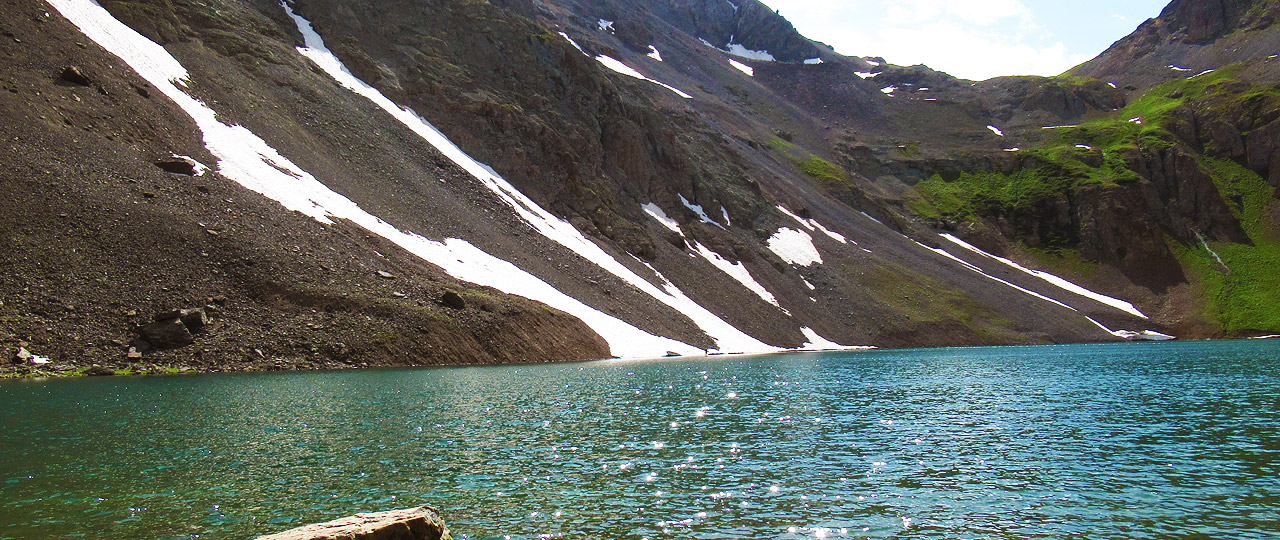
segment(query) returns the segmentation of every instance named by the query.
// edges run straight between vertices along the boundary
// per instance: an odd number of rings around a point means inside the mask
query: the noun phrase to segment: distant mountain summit
[[[1132,34],[1120,40],[1096,58],[1072,70],[1072,74],[1108,80],[1143,89],[1178,77],[1184,69],[1195,73],[1254,58],[1261,58],[1280,53],[1280,28],[1275,24],[1280,16],[1280,0],[1175,0],[1164,9],[1159,17],[1146,21]],[[1270,70],[1266,76],[1275,77],[1278,71]]]

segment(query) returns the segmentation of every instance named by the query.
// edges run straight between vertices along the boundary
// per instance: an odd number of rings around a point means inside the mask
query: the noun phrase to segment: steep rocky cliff
[[[4,108],[5,245],[0,253],[0,352],[20,370],[227,369],[536,361],[811,348],[1032,343],[1123,339],[1132,330],[1175,330],[1191,337],[1273,330],[1266,317],[1240,318],[1229,300],[1249,296],[1249,307],[1269,296],[1233,294],[1245,270],[1207,275],[1199,246],[1269,246],[1275,209],[1242,171],[1276,181],[1273,59],[1263,57],[1142,95],[1143,80],[1017,77],[974,83],[928,69],[841,56],[800,36],[786,20],[756,1],[459,1],[265,0],[133,0],[32,2],[3,0]],[[1203,28],[1184,40],[1203,50],[1244,30],[1271,40],[1267,3],[1222,10],[1220,20],[1174,2],[1159,28]],[[1016,266],[1015,262],[1064,274],[1087,289]],[[168,314],[204,309],[200,325]],[[185,333],[173,341],[156,336],[157,328]]]

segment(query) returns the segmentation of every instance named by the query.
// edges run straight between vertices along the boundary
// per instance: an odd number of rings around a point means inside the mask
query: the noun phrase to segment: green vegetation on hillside
[[[1249,236],[1254,245],[1216,242],[1184,247],[1178,251],[1179,259],[1203,288],[1207,303],[1205,315],[1219,324],[1224,332],[1230,334],[1280,331],[1280,271],[1280,241],[1274,216],[1280,204],[1271,194],[1273,190],[1261,177],[1231,160],[1204,158],[1204,167],[1214,179],[1216,185]]]
[[[823,186],[848,185],[850,180],[846,171],[838,165],[824,159],[803,149],[791,142],[775,137],[770,142],[770,146],[782,154],[791,161],[805,174]]]
[[[973,221],[985,215],[1033,209],[1036,203],[1086,188],[1109,188],[1144,181],[1127,163],[1131,156],[1168,149],[1180,143],[1173,133],[1192,109],[1198,117],[1217,118],[1234,125],[1237,119],[1267,117],[1280,107],[1280,86],[1255,84],[1235,78],[1244,67],[1237,65],[1156,86],[1113,115],[1058,130],[1042,147],[1021,150],[1022,163],[1031,165],[1012,173],[968,172],[949,182],[937,175],[917,185],[908,207],[922,218]],[[1203,291],[1208,319],[1216,321],[1226,335],[1280,331],[1280,242],[1275,221],[1280,209],[1274,190],[1265,180],[1235,161],[1207,156],[1217,149],[1186,148],[1196,156],[1201,169],[1212,177],[1221,194],[1249,236],[1253,245],[1213,242],[1174,246],[1180,261]],[[1071,259],[1043,254],[1037,258],[1062,264]]]
[[[1126,155],[1140,150],[1162,150],[1173,146],[1175,139],[1169,129],[1173,111],[1194,101],[1211,112],[1224,115],[1247,108],[1256,109],[1274,101],[1280,102],[1280,88],[1248,84],[1233,78],[1242,67],[1235,65],[1196,77],[1166,83],[1151,90],[1117,113],[1076,126],[1057,130],[1053,138],[1041,148],[1023,149],[1019,153],[1026,163],[1037,164],[1009,174],[997,172],[969,172],[950,183],[937,176],[917,185],[915,195],[908,205],[918,215],[927,219],[947,218],[968,221],[991,212],[1025,210],[1043,200],[1092,186],[1109,187],[1143,180],[1126,163]]]

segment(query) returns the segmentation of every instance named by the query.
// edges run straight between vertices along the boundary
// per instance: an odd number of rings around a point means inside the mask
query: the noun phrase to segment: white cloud
[[[989,25],[997,21],[1013,17],[1025,17],[1030,15],[1030,11],[1018,0],[897,0],[887,5],[889,21],[897,23],[907,23],[927,21],[941,17],[954,18],[980,25]]]
[[[1052,29],[1062,22],[1033,2],[1034,10],[1021,0],[792,0],[764,0],[775,5],[805,35],[833,46],[839,53],[855,56],[882,56],[892,63],[902,65],[924,64],[962,78],[980,80],[1003,75],[1056,75],[1098,54],[1101,50],[1071,50],[1062,39],[1054,37]]]

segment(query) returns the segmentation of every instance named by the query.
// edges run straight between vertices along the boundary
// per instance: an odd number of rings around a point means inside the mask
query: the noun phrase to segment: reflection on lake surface
[[[457,538],[991,538],[1276,538],[1280,521],[1280,341],[1245,341],[861,352],[565,365],[77,380],[0,384],[0,539],[241,539],[350,514],[428,504],[440,508]]]

